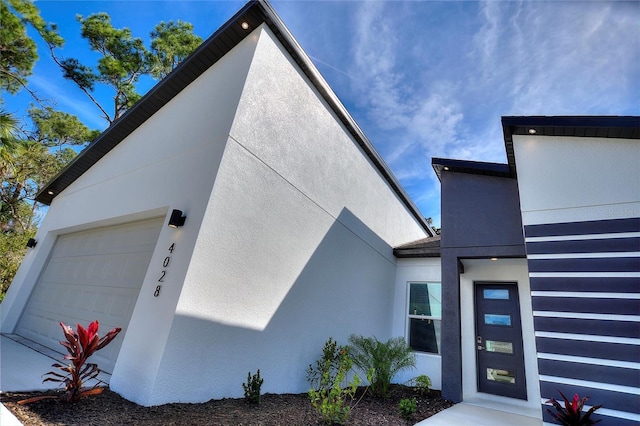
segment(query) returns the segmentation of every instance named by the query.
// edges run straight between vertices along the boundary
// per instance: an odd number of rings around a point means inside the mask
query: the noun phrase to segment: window
[[[440,354],[441,312],[441,283],[409,283],[408,320],[408,336],[409,346],[416,351]]]

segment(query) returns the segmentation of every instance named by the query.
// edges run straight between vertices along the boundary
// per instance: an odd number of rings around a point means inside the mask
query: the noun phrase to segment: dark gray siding
[[[452,171],[441,171],[442,199],[441,211],[442,217],[442,238],[441,243],[443,299],[442,330],[442,393],[445,398],[458,402],[462,400],[462,364],[460,318],[460,291],[459,268],[464,264],[464,259],[475,258],[506,257],[525,257],[525,252],[517,185],[516,180],[508,177],[494,176],[482,174],[460,173]]]
[[[618,412],[597,413],[603,424],[637,424],[640,417],[640,264],[640,218],[623,219],[524,226],[529,266],[541,392],[542,399],[559,398],[558,389],[570,398],[576,393],[590,398],[588,405],[603,404],[604,408]],[[545,420],[552,421],[551,417],[545,414]]]

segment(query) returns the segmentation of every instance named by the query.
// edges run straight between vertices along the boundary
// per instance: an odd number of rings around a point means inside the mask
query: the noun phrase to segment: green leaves
[[[1,0],[0,7],[0,86],[3,91],[14,94],[24,88],[30,93],[35,100],[39,101],[35,93],[27,88],[27,78],[31,75],[33,67],[38,58],[36,44],[27,32],[27,24],[35,29],[48,44],[49,46],[56,47],[62,46],[63,41],[57,32],[55,24],[47,24],[42,18],[39,11],[32,1],[24,0]]]
[[[151,33],[152,40],[151,45],[151,51],[148,58],[151,69],[151,75],[156,78],[164,78],[181,62],[202,43],[202,39],[193,33],[193,25],[189,23],[178,20],[176,23],[172,21],[159,23]]]
[[[84,145],[99,136],[100,132],[96,130],[89,130],[76,116],[59,111],[57,111],[50,107],[41,109],[37,108],[29,108],[28,113],[30,118],[33,123],[35,128],[31,135],[33,139],[37,140],[47,147],[59,147],[65,145],[75,146],[80,145]]]
[[[343,424],[348,420],[357,388],[361,382],[357,374],[348,383],[347,378],[352,368],[353,361],[349,353],[348,347],[338,345],[333,339],[329,338],[323,348],[323,354],[320,360],[316,360],[316,366],[309,365],[306,378],[313,387],[308,393],[311,402],[327,424]]]
[[[349,337],[350,347],[350,351],[352,355],[354,364],[363,372],[367,373],[371,383],[370,390],[376,396],[387,397],[389,387],[394,376],[399,372],[403,370],[415,367],[416,360],[413,352],[402,337],[392,338],[385,342],[379,342],[376,337],[369,338],[361,336],[352,335]]]
[[[149,75],[155,78],[164,78],[202,42],[201,38],[193,34],[193,28],[191,24],[180,21],[160,22],[151,33],[151,51],[146,48],[141,38],[134,37],[129,28],[115,28],[112,24],[110,16],[105,13],[98,13],[85,17],[78,15],[77,19],[81,26],[81,35],[88,43],[91,50],[99,54],[100,58],[94,66],[83,64],[75,58],[59,58],[51,48],[52,57],[62,70],[64,78],[73,81],[99,109],[105,119],[111,124],[135,104],[142,96],[137,92],[136,86],[141,76]],[[113,92],[113,108],[111,112],[93,94],[98,84],[109,87]]]
[[[28,36],[25,25],[18,15],[14,14],[9,7],[6,1],[2,0],[0,7],[0,83],[2,90],[13,94],[18,92],[26,83],[26,78],[31,75],[32,69],[38,57],[35,42]]]
[[[264,381],[260,376],[260,370],[258,369],[256,374],[252,376],[248,371],[247,382],[242,384],[244,391],[244,397],[247,402],[254,404],[260,404],[261,394],[261,387]]]

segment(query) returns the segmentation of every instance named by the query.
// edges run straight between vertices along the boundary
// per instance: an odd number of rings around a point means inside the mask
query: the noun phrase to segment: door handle
[[[477,345],[477,350],[480,351],[485,349],[483,346],[479,345]]]

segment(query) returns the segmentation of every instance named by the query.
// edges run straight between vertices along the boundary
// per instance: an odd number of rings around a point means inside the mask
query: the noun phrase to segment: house
[[[434,158],[432,163],[442,187],[442,237],[435,234],[346,110],[267,2],[257,0],[246,5],[183,63],[77,157],[37,197],[51,207],[1,307],[1,329],[55,349],[61,336],[58,321],[74,324],[99,319],[102,331],[118,325],[124,330],[112,344],[96,354],[96,362],[111,375],[110,387],[129,400],[148,406],[171,402],[202,402],[213,398],[240,397],[247,372],[261,369],[264,393],[307,392],[305,372],[330,336],[343,343],[353,333],[385,339],[403,335],[416,352],[417,369],[397,377],[398,383],[425,373],[445,397],[550,420],[541,405],[560,391],[590,396],[590,402],[605,404],[597,416],[615,425],[639,423],[640,317],[640,117],[503,117],[507,164]]]
[[[305,372],[330,336],[344,344],[351,333],[386,339],[392,336],[396,266],[393,247],[435,235],[378,154],[268,3],[254,0],[241,9],[181,65],[92,143],[37,196],[39,201],[51,207],[2,305],[2,329],[55,349],[61,337],[58,321],[73,324],[99,319],[103,332],[118,325],[124,330],[112,344],[96,354],[95,361],[111,375],[110,387],[128,399],[146,406],[172,402],[202,402],[213,398],[240,397],[247,372],[261,369],[264,393],[308,392]]]
[[[441,242],[442,280],[442,322],[441,326],[442,392],[444,397],[540,416],[548,423],[552,419],[541,405],[550,398],[559,398],[558,390],[572,397],[574,393],[590,397],[588,404],[604,404],[595,417],[603,419],[603,424],[628,425],[640,423],[640,137],[640,117],[503,117],[502,122],[508,164],[500,164],[435,158],[431,161],[442,186],[442,238]],[[398,256],[421,256],[429,253],[426,243],[406,249],[395,250]]]

